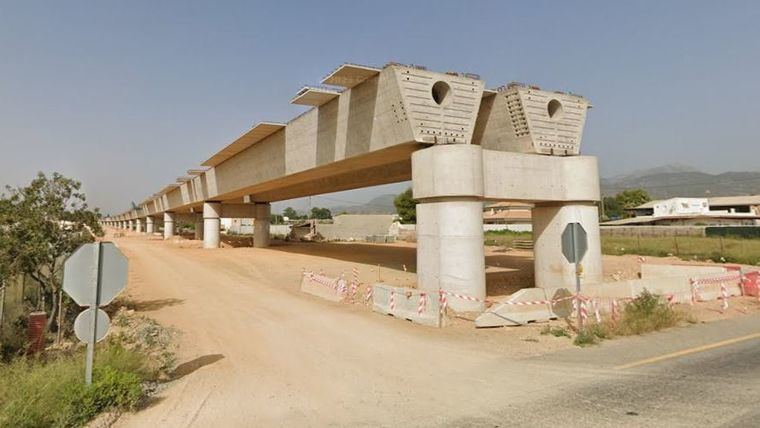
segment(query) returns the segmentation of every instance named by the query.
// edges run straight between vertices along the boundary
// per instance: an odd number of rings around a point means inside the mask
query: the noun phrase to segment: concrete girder
[[[421,148],[426,144],[471,143],[484,83],[476,77],[433,72],[413,67],[389,65],[376,74],[339,94],[336,98],[310,110],[289,122],[285,128],[266,137],[174,188],[146,203],[140,216],[157,214],[166,211],[178,212],[211,200],[224,202],[241,197],[245,194],[256,194],[256,186],[272,188],[291,187],[292,191],[287,197],[291,198],[391,182],[400,178],[379,177],[375,182],[366,178],[360,186],[333,180],[334,188],[309,187],[299,180],[299,174],[317,173],[318,178],[328,178],[337,172],[344,173],[350,162],[357,162],[376,167],[407,162],[407,172],[396,177],[409,177],[408,163],[411,152]],[[392,150],[400,146],[407,146],[400,150]]]

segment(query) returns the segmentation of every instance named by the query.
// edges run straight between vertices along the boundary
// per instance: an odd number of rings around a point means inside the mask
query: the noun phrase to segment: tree
[[[417,201],[412,198],[412,189],[408,188],[407,190],[400,194],[394,199],[394,203],[397,213],[401,219],[401,223],[416,223],[416,209]]]
[[[296,210],[291,207],[288,207],[283,210],[283,213],[282,213],[284,217],[288,217],[291,221],[298,218],[298,214]]]
[[[99,223],[100,215],[97,209],[89,210],[85,195],[80,192],[81,183],[56,173],[49,177],[39,172],[37,176],[27,187],[12,188],[7,186],[9,197],[3,201],[3,223],[8,246],[6,256],[13,260],[13,267],[16,271],[27,275],[36,281],[41,289],[42,300],[38,304],[42,310],[47,311],[49,302],[51,315],[48,319],[48,328],[52,325],[58,310],[58,303],[55,297],[62,285],[62,269],[65,258],[84,243],[93,242],[96,236],[102,236],[103,232]]]
[[[651,201],[651,198],[645,189],[631,189],[630,190],[626,190],[617,194],[616,198],[620,206],[624,209],[632,209],[638,206],[647,202]]]
[[[315,219],[331,219],[332,215],[329,209],[325,208],[313,207],[311,210],[311,214],[310,218]]]
[[[625,214],[616,197],[608,196],[603,198],[602,202],[603,206],[604,220],[613,219],[618,219],[624,216]]]

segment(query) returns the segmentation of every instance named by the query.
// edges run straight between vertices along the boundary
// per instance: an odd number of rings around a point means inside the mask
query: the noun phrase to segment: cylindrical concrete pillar
[[[220,233],[221,221],[220,221],[222,205],[220,202],[204,202],[203,207],[203,247],[207,249],[215,248],[219,248],[220,240]]]
[[[175,216],[173,212],[164,212],[164,228],[163,232],[164,239],[168,239],[174,236],[174,226]]]
[[[128,225],[128,230],[130,231],[134,231],[135,229],[135,220],[129,220]]]
[[[196,218],[195,222],[194,237],[195,240],[203,240],[204,236],[204,227],[203,216],[201,215],[197,215]]]
[[[150,235],[154,234],[154,220],[153,216],[147,216],[146,219],[146,233]]]
[[[271,205],[268,203],[255,203],[255,215],[253,227],[254,231],[253,246],[257,248],[261,248],[268,247],[270,242],[270,231]]]
[[[136,219],[136,232],[139,233],[143,233],[144,228],[143,225],[144,220],[142,219]]]
[[[569,203],[562,205],[538,205],[532,209],[532,222],[534,246],[534,260],[535,286],[545,288],[566,287],[575,291],[576,281],[576,272],[575,265],[568,262],[562,252],[562,234],[568,223],[579,222],[586,231],[588,243],[588,249],[582,260],[582,281],[589,284],[602,282],[603,277],[602,268],[600,236],[598,221],[598,208],[590,203]]]
[[[432,202],[421,201],[417,206],[416,212],[417,220],[417,273],[419,287],[436,294],[442,290],[480,299],[480,302],[461,299],[449,296],[448,304],[455,311],[483,311],[486,292],[484,244],[482,214],[482,202],[475,198],[468,199],[446,198]]]

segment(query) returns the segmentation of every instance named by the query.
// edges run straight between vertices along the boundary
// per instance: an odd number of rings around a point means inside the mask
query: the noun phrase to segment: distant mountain
[[[352,214],[395,214],[396,210],[393,201],[397,195],[391,194],[386,194],[375,197],[366,203],[358,205],[343,205],[327,206],[335,216],[336,215],[344,212]]]
[[[653,198],[660,199],[675,197],[703,197],[745,195],[760,194],[760,172],[729,172],[718,174],[708,174],[684,165],[668,165],[647,170],[638,171],[620,176],[601,179],[601,186],[603,195],[610,196],[627,189],[644,188]]]

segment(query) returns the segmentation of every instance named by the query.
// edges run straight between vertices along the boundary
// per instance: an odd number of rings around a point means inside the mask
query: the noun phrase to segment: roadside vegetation
[[[620,319],[614,320],[607,316],[598,323],[594,320],[588,319],[582,328],[578,329],[572,326],[567,327],[546,325],[539,334],[572,339],[574,344],[581,347],[597,344],[604,340],[625,336],[639,335],[680,325],[695,322],[685,309],[670,307],[662,297],[645,290],[643,293],[621,307]]]
[[[104,234],[99,224],[100,212],[89,207],[79,182],[55,173],[50,176],[40,173],[25,187],[7,187],[0,195],[0,427],[81,427],[102,412],[132,410],[143,404],[158,380],[166,379],[174,364],[173,333],[149,319],[135,316],[133,311],[112,312],[113,326],[107,340],[97,344],[92,386],[84,383],[84,344],[74,337],[72,329],[74,319],[81,310],[62,290],[63,266],[65,261],[80,245],[94,241]],[[36,317],[44,313],[45,324],[33,334],[42,340],[29,341],[31,312]]]
[[[151,319],[135,315],[133,311],[122,308],[114,316],[113,329],[106,340],[96,347],[95,363],[92,385],[88,386],[84,384],[84,345],[77,342],[64,342],[61,346],[50,348],[40,355],[18,357],[5,364],[0,364],[0,426],[19,427],[78,427],[84,425],[102,412],[118,412],[135,410],[146,404],[150,394],[157,386],[159,381],[169,380],[171,371],[175,366],[176,331],[163,327]]]
[[[606,316],[599,324],[591,320],[578,331],[574,339],[574,344],[581,346],[586,346],[599,343],[600,341],[613,338],[617,336],[625,336],[638,335],[677,326],[687,322],[694,322],[687,312],[680,308],[670,307],[662,297],[645,290],[644,292],[623,306],[619,320],[613,320]]]

